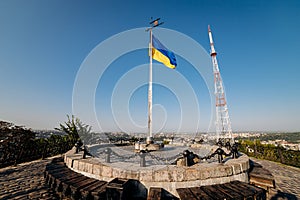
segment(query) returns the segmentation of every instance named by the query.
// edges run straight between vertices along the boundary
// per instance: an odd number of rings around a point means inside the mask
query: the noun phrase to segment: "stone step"
[[[98,181],[95,182],[90,184],[90,185],[83,188],[79,190],[79,191],[81,195],[84,199],[90,199],[95,197],[93,196],[99,196],[106,195],[106,188],[107,182],[103,181],[96,180]]]
[[[250,163],[249,180],[250,184],[260,187],[268,191],[271,189],[269,188],[275,188],[275,181],[274,177],[271,172],[267,169],[263,168],[261,165],[253,161],[250,162]]]
[[[106,188],[107,182],[98,180],[91,178],[89,178],[81,174],[75,172],[66,167],[64,163],[59,160],[54,160],[46,166],[45,173],[45,179],[47,184],[50,185],[53,190],[55,190],[62,199],[68,198],[77,199],[102,199],[106,197]]]
[[[212,185],[196,187],[186,188],[178,188],[177,191],[181,199],[198,200],[198,199],[211,200],[238,199],[262,199],[260,200],[266,199],[266,194],[265,190],[246,183],[238,181],[233,181],[229,183]]]
[[[147,200],[161,200],[162,198],[162,188],[152,187],[149,189],[148,197],[147,195]]]

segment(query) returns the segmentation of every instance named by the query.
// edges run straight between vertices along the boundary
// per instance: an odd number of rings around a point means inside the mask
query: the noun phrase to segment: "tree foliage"
[[[86,144],[90,144],[94,134],[92,131],[92,127],[89,125],[83,123],[79,118],[75,118],[74,114],[70,117],[68,114],[67,116],[68,120],[62,124],[61,123],[59,128],[54,128],[57,130],[65,132],[68,135],[71,142],[75,144],[79,139],[84,140],[82,141]]]
[[[61,123],[59,128],[54,128],[57,130],[65,132],[68,136],[70,140],[74,145],[79,138],[80,138],[79,135],[78,129],[80,129],[77,127],[78,121],[80,124],[80,121],[77,117],[76,120],[73,114],[71,118],[69,117],[71,116],[67,115],[68,120],[66,122],[62,123]]]
[[[283,164],[289,165],[297,167],[300,167],[300,151],[288,150],[285,149],[281,146],[270,145],[270,144],[265,145],[260,143],[260,140],[253,140],[255,141],[247,140],[240,140],[239,151],[245,153],[249,156],[273,161],[282,163]]]
[[[72,148],[79,138],[80,133],[86,134],[90,132],[91,128],[87,125],[83,124],[79,119],[75,119],[73,115],[71,119],[68,115],[68,121],[63,124],[60,124],[60,128],[56,128],[56,130],[64,131],[67,135],[52,135],[48,138],[35,138],[35,133],[31,130],[25,128],[21,126],[16,126],[12,123],[0,121],[0,167],[2,167],[20,163],[33,160],[47,157],[65,153]]]

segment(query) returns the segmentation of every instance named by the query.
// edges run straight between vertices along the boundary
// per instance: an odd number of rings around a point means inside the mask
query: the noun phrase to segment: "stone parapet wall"
[[[249,160],[248,156],[244,155],[241,156],[237,159],[229,159],[224,163],[200,163],[189,167],[172,165],[160,165],[141,167],[136,164],[124,162],[104,163],[98,162],[100,161],[95,158],[82,159],[82,154],[74,154],[74,151],[70,151],[65,154],[65,162],[68,167],[73,170],[81,173],[87,176],[101,180],[110,181],[114,178],[121,178],[138,180],[148,188],[153,187],[161,187],[177,196],[176,188],[193,187],[205,185],[221,184],[235,180],[237,180],[248,183]]]

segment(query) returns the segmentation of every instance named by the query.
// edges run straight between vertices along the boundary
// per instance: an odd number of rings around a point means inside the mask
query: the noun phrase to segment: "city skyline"
[[[226,94],[233,131],[300,131],[299,117],[300,107],[297,102],[300,97],[300,86],[298,82],[299,66],[297,58],[299,51],[300,41],[298,37],[300,16],[299,12],[300,2],[296,1],[242,1],[192,1],[188,2],[156,1],[149,3],[137,1],[130,1],[126,4],[119,1],[90,1],[84,3],[80,1],[31,1],[27,2],[15,1],[0,1],[0,70],[1,95],[0,106],[0,119],[35,129],[52,129],[68,119],[65,115],[73,113],[85,123],[92,125],[94,131],[147,132],[147,89],[149,56],[147,48],[150,34],[143,30],[149,25],[150,17],[160,17],[164,23],[161,27],[154,30],[155,36],[171,50],[175,52],[179,64],[174,71],[154,61],[153,77],[154,81],[153,92],[154,111],[153,116],[153,125],[156,132],[186,131],[190,132],[214,130],[212,116],[214,111],[210,83],[200,70],[211,70],[211,79],[213,79],[212,66],[209,54],[210,48],[206,26],[211,26],[221,74],[226,90]],[[114,60],[105,69],[94,88],[86,88],[93,90],[94,99],[91,99],[98,124],[88,112],[76,111],[76,89],[76,85],[82,71],[94,54],[100,62],[131,43],[142,43],[141,48],[116,55]],[[131,33],[137,34],[125,38],[133,38],[127,43],[120,43],[101,55],[96,52],[105,44]],[[190,54],[198,55],[202,62],[197,66],[191,62]],[[195,41],[195,48],[186,45],[186,41]],[[190,49],[191,52],[180,52],[181,49]],[[87,79],[83,83],[88,85],[91,80]],[[204,48],[197,52],[192,52],[197,48]]]

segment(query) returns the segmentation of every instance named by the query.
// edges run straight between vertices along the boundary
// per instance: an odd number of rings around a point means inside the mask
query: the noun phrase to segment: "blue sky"
[[[294,1],[150,1],[72,1],[25,1],[3,0],[0,4],[0,88],[1,93],[0,108],[0,119],[33,128],[53,129],[66,119],[66,114],[73,114],[72,99],[76,77],[83,63],[91,52],[102,42],[115,35],[128,30],[147,26],[150,17],[161,17],[164,23],[162,27],[182,33],[199,43],[208,52],[209,44],[206,25],[211,24],[221,73],[225,86],[232,126],[235,131],[257,130],[276,131],[299,131],[300,95],[300,85],[297,80],[300,73],[298,56],[300,43],[299,35],[300,31],[300,1]],[[124,104],[136,126],[127,126],[125,116],[113,119],[112,102],[113,90],[120,79],[133,69],[148,62],[147,49],[141,49],[119,56],[107,69],[99,81],[95,93],[95,111],[100,127],[86,116],[81,117],[85,123],[93,125],[94,130],[113,130],[144,131],[147,121],[147,85],[140,85],[132,94],[127,102],[119,101],[120,105]],[[182,130],[195,131],[193,113],[187,114],[181,119],[180,103],[185,102],[179,98],[167,87],[158,84],[153,87],[153,103],[162,105],[154,109],[154,123],[159,124],[156,131],[175,131],[183,119]],[[183,76],[191,84],[200,108],[195,107],[187,108],[187,113],[199,109],[201,115],[197,130],[207,131],[211,116],[209,91],[203,79],[186,59],[177,56],[179,64],[174,76]],[[158,28],[154,34],[168,47],[172,46],[179,48],[182,43],[170,44]],[[154,79],[164,73],[164,67],[155,62],[157,66],[154,72]],[[176,88],[185,87],[170,77],[170,84]],[[148,75],[138,76],[137,79],[147,79]],[[104,59],[106,55],[99,55],[99,60]],[[148,38],[146,31],[144,38]]]

